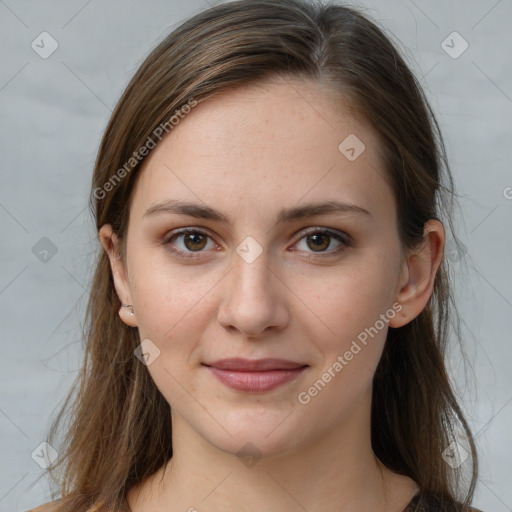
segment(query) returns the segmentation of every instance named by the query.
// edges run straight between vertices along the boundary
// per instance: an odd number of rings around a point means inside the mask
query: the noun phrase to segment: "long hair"
[[[411,248],[422,242],[424,225],[430,218],[443,219],[452,230],[453,183],[439,126],[421,87],[398,50],[379,26],[359,11],[333,3],[320,4],[302,0],[239,0],[215,6],[191,17],[155,47],[132,78],[114,110],[103,137],[96,160],[92,184],[91,203],[97,229],[108,223],[123,242],[129,217],[130,199],[143,158],[140,148],[157,143],[163,128],[172,136],[170,119],[192,104],[243,85],[278,76],[315,80],[329,94],[335,93],[377,131],[382,148],[382,157],[397,205],[399,235],[403,248]],[[83,367],[50,430],[50,444],[67,422],[59,460],[49,469],[62,497],[60,510],[83,512],[94,506],[99,511],[124,510],[128,489],[156,472],[173,457],[170,406],[155,385],[146,367],[133,354],[140,341],[137,330],[124,324],[117,315],[121,305],[115,291],[107,254],[99,251],[87,309]],[[390,328],[374,379],[370,437],[375,455],[391,470],[411,478],[420,486],[420,496],[433,495],[449,510],[458,500],[470,505],[477,477],[477,460],[474,440],[451,386],[445,366],[445,349],[456,312],[447,264],[444,260],[435,279],[433,294],[420,316],[401,328]],[[442,456],[462,432],[469,457],[463,466],[452,468]],[[469,478],[463,477],[462,469],[469,469]]]

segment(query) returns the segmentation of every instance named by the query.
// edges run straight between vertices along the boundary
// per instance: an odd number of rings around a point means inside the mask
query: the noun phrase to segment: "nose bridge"
[[[283,327],[287,321],[287,310],[284,300],[282,285],[276,277],[271,266],[272,262],[269,253],[255,238],[248,236],[236,248],[236,252],[233,256],[233,265],[227,285],[227,292],[224,296],[224,300],[219,310],[219,321],[226,327],[235,327],[246,336],[257,336],[269,327]]]
[[[256,306],[252,302],[257,301],[261,307],[266,302],[271,302],[274,298],[274,287],[271,276],[273,276],[270,266],[271,260],[270,254],[268,249],[265,250],[255,238],[248,236],[236,247],[236,255],[233,256],[232,296],[243,302],[247,302],[254,307]]]
[[[252,237],[248,235],[236,248],[236,254],[233,258],[233,285],[237,290],[246,294],[258,295],[263,291],[267,293],[272,293],[269,284],[269,277],[272,273],[270,266],[270,262],[271,258],[268,249],[266,250]]]

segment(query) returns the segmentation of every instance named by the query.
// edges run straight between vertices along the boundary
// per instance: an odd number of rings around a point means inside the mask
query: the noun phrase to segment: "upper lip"
[[[214,367],[219,369],[237,371],[256,371],[285,370],[301,368],[308,365],[287,360],[273,358],[257,359],[252,360],[240,358],[231,358],[208,363],[202,363],[207,366]]]

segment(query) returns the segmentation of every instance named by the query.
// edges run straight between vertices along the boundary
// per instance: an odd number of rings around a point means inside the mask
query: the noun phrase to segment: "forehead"
[[[378,210],[376,214],[395,208],[381,159],[378,137],[371,127],[350,114],[349,105],[311,81],[276,79],[270,82],[249,85],[221,93],[201,102],[186,115],[146,158],[136,187],[133,207],[140,210],[154,203],[172,198],[200,201],[225,211],[236,211],[241,214],[247,209],[264,209],[268,212],[303,201],[342,200]]]

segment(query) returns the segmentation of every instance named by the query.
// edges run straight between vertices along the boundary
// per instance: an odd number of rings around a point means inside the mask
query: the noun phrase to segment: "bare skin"
[[[134,192],[126,241],[126,258],[120,257],[120,245],[109,224],[100,229],[100,239],[110,258],[117,292],[122,303],[134,305],[134,316],[124,307],[119,313],[123,321],[139,330],[141,340],[148,339],[161,352],[147,368],[153,380],[171,406],[174,456],[167,469],[128,492],[128,501],[133,512],[216,511],[291,511],[401,512],[419,488],[411,479],[391,473],[375,456],[371,448],[370,421],[372,378],[381,355],[388,328],[406,325],[424,309],[432,293],[434,278],[442,259],[445,235],[441,222],[428,221],[424,244],[414,252],[404,250],[398,237],[395,201],[380,158],[378,137],[368,125],[334,108],[334,99],[314,82],[275,80],[264,87],[247,86],[200,103],[147,157]],[[235,391],[216,379],[203,363],[228,357],[289,359],[309,366],[296,378],[269,392]],[[277,223],[280,210],[327,201],[345,201],[366,210],[316,214]],[[228,222],[148,209],[170,200],[188,201],[219,210]],[[359,334],[383,317],[384,325],[338,372],[332,369],[339,356],[347,353]],[[352,133],[366,145],[364,151],[352,162],[337,147]],[[239,246],[246,248],[248,235],[262,252],[250,263],[236,252]],[[236,455],[249,442],[257,451],[257,462],[249,467]],[[318,393],[307,392],[330,369],[331,379]],[[196,235],[169,237],[184,226],[197,229]],[[349,246],[338,240],[332,233],[350,237]],[[328,229],[332,236],[317,234],[320,229]]]

